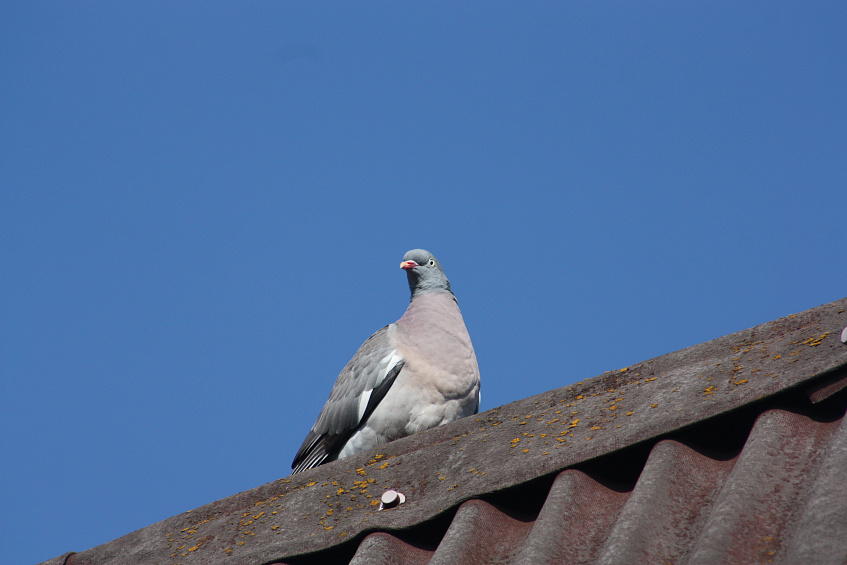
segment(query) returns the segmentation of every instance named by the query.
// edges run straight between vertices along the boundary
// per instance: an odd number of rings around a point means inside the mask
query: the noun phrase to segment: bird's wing
[[[361,347],[340,373],[317,420],[298,451],[292,464],[294,473],[315,467],[337,454],[362,422],[367,419],[388,391],[404,365],[404,360],[397,350],[394,338],[395,328],[393,324],[383,328],[371,336]]]

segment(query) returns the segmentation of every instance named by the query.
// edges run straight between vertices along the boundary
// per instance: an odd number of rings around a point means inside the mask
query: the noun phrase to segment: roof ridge
[[[267,563],[356,543],[375,531],[408,531],[456,509],[465,501],[535,481],[550,482],[567,468],[590,469],[592,460],[648,443],[651,450],[661,439],[718,416],[737,415],[747,407],[754,414],[768,409],[767,399],[817,399],[824,412],[828,402],[847,381],[847,350],[838,337],[845,322],[846,298],[796,314],[493,409],[435,429],[389,443],[378,450],[362,453],[251,489],[173,517],[69,558],[67,565],[162,562],[175,559],[184,564],[211,563],[237,555],[239,562]],[[406,503],[389,510],[378,512],[378,497],[389,488],[405,493]]]

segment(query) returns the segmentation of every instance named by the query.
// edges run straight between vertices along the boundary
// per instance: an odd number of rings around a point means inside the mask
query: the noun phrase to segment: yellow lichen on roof
[[[831,332],[826,332],[815,338],[810,337],[801,343],[808,345],[812,347],[819,345]]]

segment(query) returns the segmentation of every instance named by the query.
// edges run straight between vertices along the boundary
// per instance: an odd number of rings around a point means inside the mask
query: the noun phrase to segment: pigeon
[[[321,412],[291,464],[294,474],[386,443],[390,441],[438,426],[478,413],[480,398],[480,377],[477,359],[457,302],[441,264],[431,253],[422,249],[407,251],[400,265],[406,272],[411,293],[410,304],[401,318],[376,332],[360,348],[340,373]]]

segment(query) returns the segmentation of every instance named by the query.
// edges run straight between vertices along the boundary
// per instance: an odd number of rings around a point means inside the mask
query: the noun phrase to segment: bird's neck
[[[455,296],[447,290],[425,292],[414,295],[406,311],[397,323],[399,325],[435,324],[440,326],[443,321],[461,319],[461,314]]]

